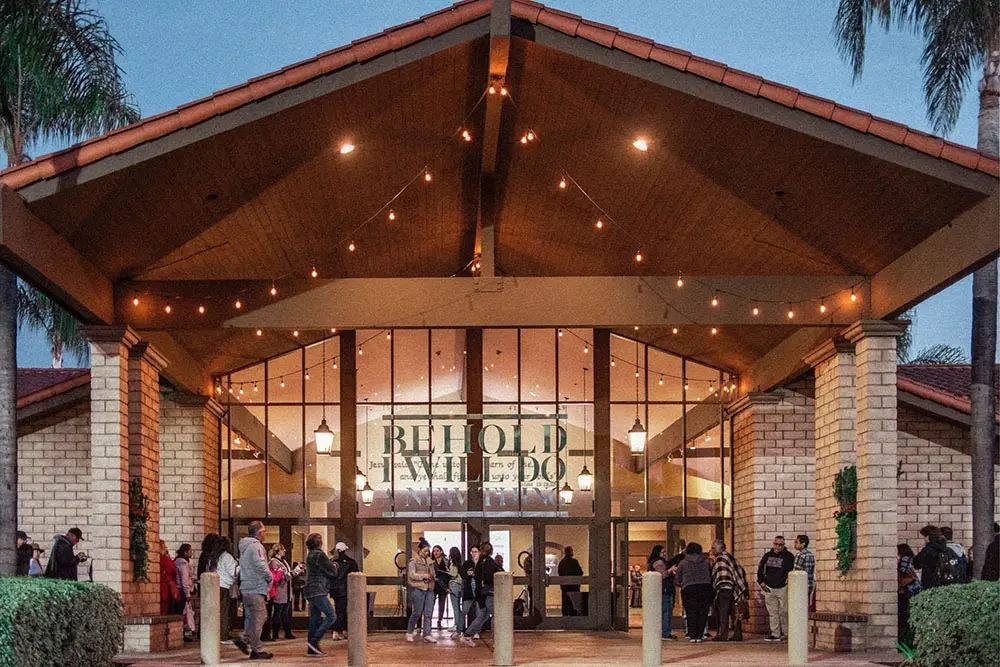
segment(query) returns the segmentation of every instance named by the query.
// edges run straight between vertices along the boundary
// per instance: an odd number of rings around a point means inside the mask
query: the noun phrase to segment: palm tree
[[[947,134],[956,123],[963,98],[975,72],[983,71],[979,85],[978,150],[991,155],[1000,155],[1000,3],[996,0],[840,0],[835,19],[834,32],[842,55],[852,65],[855,79],[859,78],[863,69],[867,28],[876,21],[886,31],[893,25],[920,31],[926,40],[922,61],[924,71],[924,91],[928,117],[936,132]],[[984,554],[993,535],[992,526],[994,514],[994,462],[997,432],[995,419],[996,399],[994,379],[996,371],[997,263],[992,261],[974,272],[971,351],[972,355],[972,382],[971,386],[972,422],[971,430],[973,479],[972,484],[973,544],[975,554]],[[975,576],[980,577],[983,559],[975,560]]]
[[[75,140],[136,121],[140,116],[126,91],[116,59],[122,51],[100,16],[82,6],[81,0],[0,0],[0,140],[10,166],[29,160],[28,149],[43,139]],[[16,369],[17,308],[19,293],[16,275],[0,265],[0,576],[14,574],[16,559],[14,549],[17,514]]]
[[[914,311],[906,311],[899,318],[913,321],[912,325],[907,327],[897,340],[897,362],[901,364],[920,364],[924,365],[941,364],[968,364],[968,359],[962,350],[954,346],[946,344],[935,344],[919,350],[916,354],[912,354],[912,347],[913,339],[912,332],[916,324]]]
[[[88,355],[88,345],[80,333],[76,318],[50,298],[39,291],[18,283],[17,316],[19,326],[29,326],[43,331],[50,344],[53,368],[62,368],[65,351],[73,353],[78,359],[86,359]]]

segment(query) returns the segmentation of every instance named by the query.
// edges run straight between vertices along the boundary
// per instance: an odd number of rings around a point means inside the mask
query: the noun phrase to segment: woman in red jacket
[[[176,582],[176,566],[173,560],[170,556],[165,542],[161,540],[160,545],[160,614],[181,613],[174,608],[179,599],[179,593]]]

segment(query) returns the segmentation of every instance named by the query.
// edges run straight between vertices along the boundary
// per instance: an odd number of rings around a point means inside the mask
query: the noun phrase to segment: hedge
[[[912,599],[910,610],[910,623],[913,629],[916,647],[915,663],[923,667],[977,667],[1000,664],[1000,585],[996,582],[977,581],[967,584],[957,584],[925,590]]]
[[[47,666],[106,667],[121,648],[124,629],[122,601],[119,594],[105,586],[98,584],[37,578],[9,578],[0,580],[0,667],[42,667]]]

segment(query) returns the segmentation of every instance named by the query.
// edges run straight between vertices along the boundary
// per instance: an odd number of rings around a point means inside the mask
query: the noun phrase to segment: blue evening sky
[[[128,86],[146,117],[444,7],[448,0],[300,0],[280,2],[221,0],[186,0],[182,2],[137,2],[133,0],[91,0],[90,5],[105,17],[124,50],[123,66]],[[929,132],[922,92],[920,59],[922,43],[918,35],[896,31],[887,35],[877,28],[870,35],[864,77],[854,85],[848,66],[839,57],[831,30],[836,0],[628,0],[558,0],[548,5],[655,40]],[[967,278],[923,302],[915,311],[914,350],[936,343],[949,343],[969,352],[971,329],[971,278]],[[948,138],[973,147],[976,142],[978,96],[975,89],[979,73],[970,84],[958,125]],[[40,335],[24,332],[18,337],[19,366],[48,366],[50,357],[46,343]]]

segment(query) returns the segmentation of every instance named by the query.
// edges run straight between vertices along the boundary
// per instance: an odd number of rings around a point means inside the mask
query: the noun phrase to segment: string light
[[[386,335],[386,340],[391,340],[392,337],[391,332],[387,332]]]
[[[337,331],[337,329],[335,328],[331,328],[331,334],[335,334]]]
[[[712,307],[716,307],[719,305],[719,301],[718,294],[715,294],[712,299],[711,302]]]
[[[359,346],[358,349],[358,354],[359,356],[363,356],[363,347]]]
[[[353,252],[356,250],[356,246],[354,242],[352,241],[348,244],[348,248],[349,252]]]
[[[315,266],[313,266],[311,272],[311,277],[313,278],[317,278],[318,276],[318,272]]]
[[[635,262],[640,264],[643,260],[643,256],[641,252],[642,251],[637,251],[635,255]]]
[[[758,316],[760,312],[759,306],[755,305],[754,305],[752,309],[752,312],[753,316]]]
[[[677,288],[682,288],[684,285],[684,281],[682,277],[678,277],[676,283]]]
[[[285,382],[283,378],[282,377],[279,384],[280,388],[285,388]]]
[[[263,333],[262,329],[257,329],[256,331],[256,335],[259,337],[261,337]]]
[[[786,315],[789,320],[794,319],[795,315],[794,311],[790,303],[788,309],[788,310]]]
[[[389,221],[393,221],[396,219],[396,215],[394,211],[391,208],[388,214],[388,219]]]
[[[602,229],[604,225],[602,218],[598,218],[595,225],[597,229]]]
[[[567,187],[567,182],[565,177],[561,177],[559,184],[559,188],[562,189],[566,189]]]
[[[662,386],[664,382],[663,377],[661,374],[658,381],[658,385]]]
[[[242,308],[242,304],[240,300],[241,299],[236,299],[235,303],[234,304],[234,308],[238,310]]]
[[[529,130],[526,135],[528,141],[534,141],[536,135],[532,132],[534,131]]]
[[[258,386],[256,382],[255,382],[253,386],[253,390],[255,393],[258,392]]]
[[[472,136],[470,132],[466,129],[463,129],[461,135],[463,139],[467,142],[471,142],[472,140]]]
[[[140,303],[140,301],[138,297],[134,297],[132,301],[133,306],[138,307]]]
[[[270,295],[274,298],[277,294],[277,289],[274,283],[273,282],[269,291]]]
[[[589,353],[589,346],[587,345],[585,345],[583,350],[585,354]]]
[[[648,142],[643,138],[639,137],[632,142],[632,146],[639,150],[644,152],[648,150]]]
[[[349,154],[355,150],[355,146],[350,143],[343,143],[338,151],[342,154]]]
[[[431,182],[432,180],[432,176],[430,172],[426,171],[424,175],[424,181],[427,182]]]
[[[309,379],[310,381],[310,374],[307,370],[304,375],[304,379],[308,381]]]
[[[501,96],[506,96],[508,95],[508,91],[506,87],[501,87],[500,92]]]
[[[715,336],[718,332],[718,330],[716,327],[712,327],[711,330],[711,335]]]
[[[563,337],[563,333],[562,329],[559,329],[557,333],[558,337]]]
[[[850,299],[852,303],[853,303],[857,302],[857,298],[858,298],[855,292],[855,289],[852,287],[850,295]]]
[[[299,331],[297,330],[293,330],[292,334],[296,339],[299,335]]]
[[[172,308],[170,304],[168,304],[164,307],[164,311],[168,314],[170,314],[172,312]]]
[[[672,333],[673,335],[677,335],[679,331],[678,327],[673,327],[672,329]]]
[[[820,303],[819,308],[820,313],[825,313],[827,310],[827,308],[824,302],[825,301],[821,299]]]
[[[495,94],[496,93],[496,89],[494,85],[490,85],[488,89],[488,93],[491,95]]]

